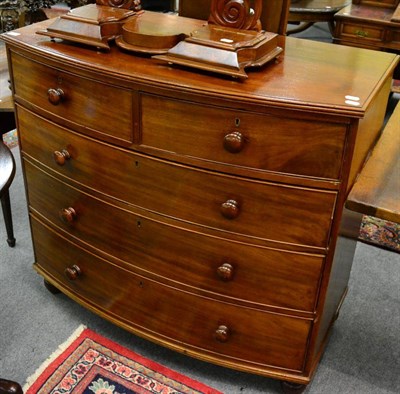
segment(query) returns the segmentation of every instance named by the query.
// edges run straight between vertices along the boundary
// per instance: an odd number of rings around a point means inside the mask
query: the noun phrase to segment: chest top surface
[[[32,58],[39,56],[42,62],[44,56],[47,62],[68,71],[92,72],[97,78],[112,82],[126,84],[145,84],[150,87],[160,87],[189,92],[194,94],[233,99],[239,99],[245,102],[270,105],[283,108],[288,107],[322,113],[339,114],[362,117],[374,95],[392,72],[399,60],[398,55],[287,37],[285,39],[285,51],[278,61],[270,63],[263,67],[248,70],[249,78],[244,81],[201,72],[191,69],[171,67],[157,60],[124,52],[113,45],[109,53],[95,51],[95,49],[66,42],[52,42],[49,38],[38,35],[36,31],[47,27],[52,21],[48,20],[3,34],[1,38],[12,47],[27,50]]]

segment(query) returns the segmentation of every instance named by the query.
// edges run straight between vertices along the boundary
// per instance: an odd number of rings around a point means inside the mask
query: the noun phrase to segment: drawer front
[[[129,203],[160,214],[200,225],[238,234],[281,242],[325,248],[327,244],[333,211],[337,193],[302,188],[281,186],[276,184],[250,181],[240,178],[225,176],[150,158],[112,147],[61,128],[18,107],[19,121],[18,125],[23,151],[40,162],[76,182]],[[52,154],[56,151],[60,152],[66,149],[70,158],[62,166],[55,163]]]
[[[211,293],[260,305],[269,305],[312,312],[315,306],[322,264],[324,260],[322,256],[302,254],[274,250],[230,241],[225,239],[208,236],[165,224],[137,215],[93,197],[61,182],[25,161],[25,174],[29,186],[28,193],[30,207],[55,225],[93,247],[139,268],[139,272],[150,272],[165,280],[178,282],[182,285],[197,288],[202,292]]]
[[[298,120],[229,109],[210,107],[193,103],[142,94],[140,99],[142,116],[141,135],[141,144],[175,154],[228,164],[231,169],[232,165],[269,171],[323,178],[336,179],[340,178],[342,158],[346,134],[346,126],[342,124],[326,123],[319,121]]]
[[[383,42],[385,37],[385,28],[380,26],[363,25],[355,23],[351,23],[345,22],[347,23],[342,23],[340,31],[341,38],[346,37],[356,38],[361,41],[366,41]]]
[[[33,219],[32,226],[35,249],[36,264],[62,287],[70,291],[81,300],[95,306],[110,318],[130,325],[136,332],[150,335],[166,344],[178,345],[180,349],[193,349],[197,352],[218,359],[275,366],[280,368],[301,371],[303,367],[311,321],[303,319],[268,313],[225,303],[183,292],[137,275],[113,265],[77,247]],[[67,279],[65,272],[66,268],[71,268],[78,265],[80,274],[73,280]],[[228,336],[224,335],[226,331],[221,326],[228,326]]]
[[[22,99],[52,114],[82,126],[84,132],[95,135],[101,139],[106,138],[130,145],[133,139],[133,100],[131,91],[84,78],[36,63],[12,52],[11,60],[16,101]],[[50,103],[48,93],[49,89],[53,90],[51,96],[55,104]]]

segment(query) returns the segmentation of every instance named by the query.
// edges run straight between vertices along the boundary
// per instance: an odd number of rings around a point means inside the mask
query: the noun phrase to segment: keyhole
[[[240,120],[241,119],[237,118],[235,120],[235,126],[238,127],[240,126]]]
[[[141,222],[139,219],[137,222],[137,227],[140,228],[141,226]]]

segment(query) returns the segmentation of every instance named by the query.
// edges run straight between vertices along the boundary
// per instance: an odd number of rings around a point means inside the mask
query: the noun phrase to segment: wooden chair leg
[[[11,212],[11,208],[9,192],[7,189],[3,194],[1,198],[1,202],[3,213],[6,228],[7,236],[7,243],[8,243],[10,247],[14,247],[16,242],[14,236],[12,218]]]

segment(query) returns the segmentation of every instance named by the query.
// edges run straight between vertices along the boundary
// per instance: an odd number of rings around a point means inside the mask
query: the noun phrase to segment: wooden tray
[[[96,47],[100,49],[110,50],[108,42],[117,36],[121,34],[122,26],[130,16],[136,15],[136,11],[94,4],[84,6],[73,9],[66,14],[56,19],[47,29],[38,31],[35,33],[55,38],[59,38]]]
[[[190,35],[192,31],[204,25],[207,22],[181,17],[176,15],[150,12],[145,12],[130,19],[122,26],[122,35],[116,38],[116,44],[120,47],[129,51],[146,53],[151,54],[163,54]]]
[[[278,44],[278,35],[274,33],[235,29],[216,25],[207,25],[197,30],[192,32],[191,36],[180,42],[165,54],[153,57],[172,64],[177,64],[232,76],[244,79],[248,77],[245,71],[246,67],[259,67],[276,58],[283,50]]]

